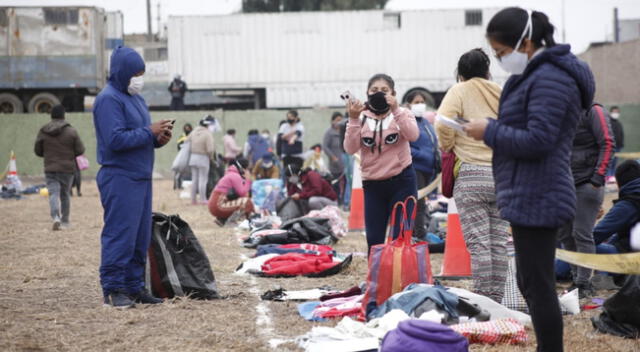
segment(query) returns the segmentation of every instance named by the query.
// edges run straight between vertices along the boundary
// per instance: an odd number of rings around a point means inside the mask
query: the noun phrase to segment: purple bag
[[[456,161],[456,154],[452,151],[450,152],[442,151],[442,165],[441,178],[442,192],[443,196],[449,198],[453,197],[453,192],[455,180],[454,174],[454,170]]]
[[[382,340],[380,352],[411,352],[436,351],[459,352],[468,352],[468,342],[466,338],[445,325],[429,321],[414,319],[401,321],[397,328],[388,332]]]

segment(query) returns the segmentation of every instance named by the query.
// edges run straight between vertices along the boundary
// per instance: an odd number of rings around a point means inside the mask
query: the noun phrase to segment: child
[[[385,243],[385,232],[393,205],[399,201],[403,201],[408,197],[417,195],[416,175],[412,165],[411,151],[409,143],[417,140],[419,133],[415,118],[409,110],[399,107],[392,77],[385,74],[376,74],[368,81],[367,102],[363,103],[356,99],[351,98],[347,101],[348,119],[344,144],[345,151],[349,154],[360,153],[365,206],[365,222],[368,250],[374,245]]]

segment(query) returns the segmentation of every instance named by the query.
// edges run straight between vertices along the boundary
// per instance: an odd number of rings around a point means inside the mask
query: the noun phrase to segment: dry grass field
[[[160,305],[121,311],[102,307],[98,277],[99,255],[99,236],[102,224],[102,211],[95,182],[85,180],[83,197],[72,198],[71,229],[55,232],[51,231],[47,199],[36,194],[20,200],[0,200],[0,351],[276,351],[300,350],[291,340],[309,330],[318,323],[307,322],[298,316],[295,303],[260,301],[259,295],[265,291],[280,286],[289,290],[313,288],[328,285],[338,289],[346,289],[364,280],[366,275],[366,263],[364,257],[356,257],[348,270],[332,277],[317,279],[304,278],[272,279],[233,275],[234,270],[242,261],[241,256],[253,254],[238,244],[237,230],[218,228],[204,206],[192,206],[171,189],[171,181],[159,180],[154,183],[154,210],[169,214],[178,214],[190,224],[209,256],[215,273],[220,292],[224,299],[213,301],[174,300]],[[565,351],[640,351],[640,342],[593,333],[589,319],[596,311],[587,311],[575,316],[565,316]],[[362,234],[350,234],[334,247],[340,252],[362,252],[367,248]],[[473,346],[471,351],[535,351],[533,332],[529,331],[531,341],[525,346]],[[435,271],[439,270],[440,255],[432,255]],[[446,282],[447,285],[466,286],[468,282]],[[285,341],[273,349],[269,342]],[[322,323],[331,326],[337,322]]]

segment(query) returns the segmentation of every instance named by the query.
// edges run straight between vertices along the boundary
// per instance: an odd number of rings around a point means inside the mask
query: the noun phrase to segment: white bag
[[[190,141],[185,141],[182,145],[172,164],[172,170],[177,173],[181,173],[189,168],[189,162],[191,151],[190,145]]]

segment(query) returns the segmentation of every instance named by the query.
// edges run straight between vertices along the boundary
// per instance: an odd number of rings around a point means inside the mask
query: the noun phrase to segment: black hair
[[[392,91],[395,91],[395,83],[393,79],[388,75],[386,74],[380,73],[374,75],[369,79],[367,87],[367,90],[371,88],[371,87],[376,81],[383,80],[388,84]]]
[[[426,95],[423,91],[419,90],[413,90],[407,95],[406,100],[407,103],[411,103],[417,96],[422,96],[425,101],[425,104],[428,100],[428,99]]]
[[[297,119],[299,115],[298,116],[298,111],[296,110],[290,110],[286,113],[289,114]]]
[[[193,130],[193,126],[189,123],[185,123],[183,126],[183,130],[186,134],[187,133],[186,129],[189,128],[189,133]]]
[[[56,105],[52,107],[51,112],[51,118],[54,119],[64,119],[65,117],[65,109],[63,105]]]
[[[619,107],[614,105],[615,106],[611,106],[609,110],[610,112],[614,110],[619,110]]]
[[[321,144],[315,144],[313,145],[308,149],[313,150],[317,148],[323,149],[322,148]]]
[[[250,135],[248,136],[255,135],[259,134],[259,131],[256,129],[251,129],[248,131],[248,135]]]
[[[486,34],[487,38],[508,46],[512,48],[516,47],[521,36],[527,24],[528,18],[528,14],[526,10],[518,7],[509,7],[498,12],[490,21],[487,27]],[[554,27],[549,21],[547,15],[542,12],[537,11],[533,11],[531,15],[531,19],[533,30],[531,37],[533,43],[536,48],[544,46],[551,47],[556,45],[555,41],[553,37],[554,31]],[[526,32],[524,38],[528,38],[529,31]]]
[[[230,165],[236,166],[237,169],[239,165],[243,170],[248,168],[249,166],[249,162],[247,159],[243,158],[237,158],[230,163]],[[239,171],[241,171],[240,169]]]
[[[636,160],[630,159],[623,162],[616,168],[615,173],[615,177],[618,184],[620,188],[630,182],[640,178],[640,164]]]
[[[476,77],[487,79],[489,75],[490,60],[487,54],[480,48],[476,48],[464,53],[459,59],[457,67],[457,76],[461,76],[465,81]]]
[[[234,129],[228,129],[226,133],[229,135],[234,135],[236,132],[236,130]]]
[[[333,113],[331,117],[331,122],[335,121],[338,117],[343,117],[343,114],[340,112],[333,112]]]

